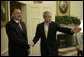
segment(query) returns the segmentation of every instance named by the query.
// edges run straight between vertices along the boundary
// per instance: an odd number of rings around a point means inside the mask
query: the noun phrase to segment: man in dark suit
[[[6,24],[6,32],[8,36],[8,41],[9,41],[8,45],[9,49],[9,56],[28,56],[28,52],[30,47],[29,48],[27,37],[27,33],[26,28],[24,22],[21,21],[21,13],[20,9],[14,9],[14,11],[13,11],[11,20]]]
[[[31,41],[29,45],[32,46],[34,46],[37,42],[39,39],[40,37],[41,39],[41,55],[44,56],[57,56],[58,54],[58,47],[56,39],[56,32],[58,31],[66,33],[73,35],[74,32],[79,32],[80,30],[80,28],[75,27],[72,31],[72,29],[59,26],[59,24],[51,21],[51,17],[52,17],[51,13],[49,11],[45,11],[43,14],[43,17],[45,21],[37,25],[36,34],[33,40],[34,41]]]

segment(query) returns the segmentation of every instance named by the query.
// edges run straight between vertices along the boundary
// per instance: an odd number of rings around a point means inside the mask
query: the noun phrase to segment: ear
[[[14,18],[14,13],[12,13],[11,18]]]
[[[12,13],[12,16],[14,16],[14,13]]]

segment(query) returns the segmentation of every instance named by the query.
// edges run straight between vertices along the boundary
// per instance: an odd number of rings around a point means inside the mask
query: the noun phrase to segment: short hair
[[[50,11],[47,11],[43,12],[43,16],[44,18],[46,13],[52,13]]]
[[[10,12],[10,16],[13,14],[14,10],[17,10],[15,9],[20,10],[22,9],[16,8],[12,9]]]
[[[20,10],[22,9],[16,8],[15,8],[12,13],[16,10]]]

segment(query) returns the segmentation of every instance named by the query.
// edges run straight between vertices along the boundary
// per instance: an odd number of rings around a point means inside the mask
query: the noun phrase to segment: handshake
[[[33,47],[34,46],[34,42],[32,41],[28,41],[28,45]],[[30,53],[30,47],[28,50],[28,56]]]
[[[32,47],[34,46],[34,42],[33,41],[29,41],[28,45],[29,43],[29,46],[33,46]]]

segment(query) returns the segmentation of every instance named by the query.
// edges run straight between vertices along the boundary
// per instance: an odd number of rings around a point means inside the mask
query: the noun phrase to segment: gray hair
[[[50,11],[47,11],[43,12],[43,16],[44,18],[46,13],[52,13]]]

